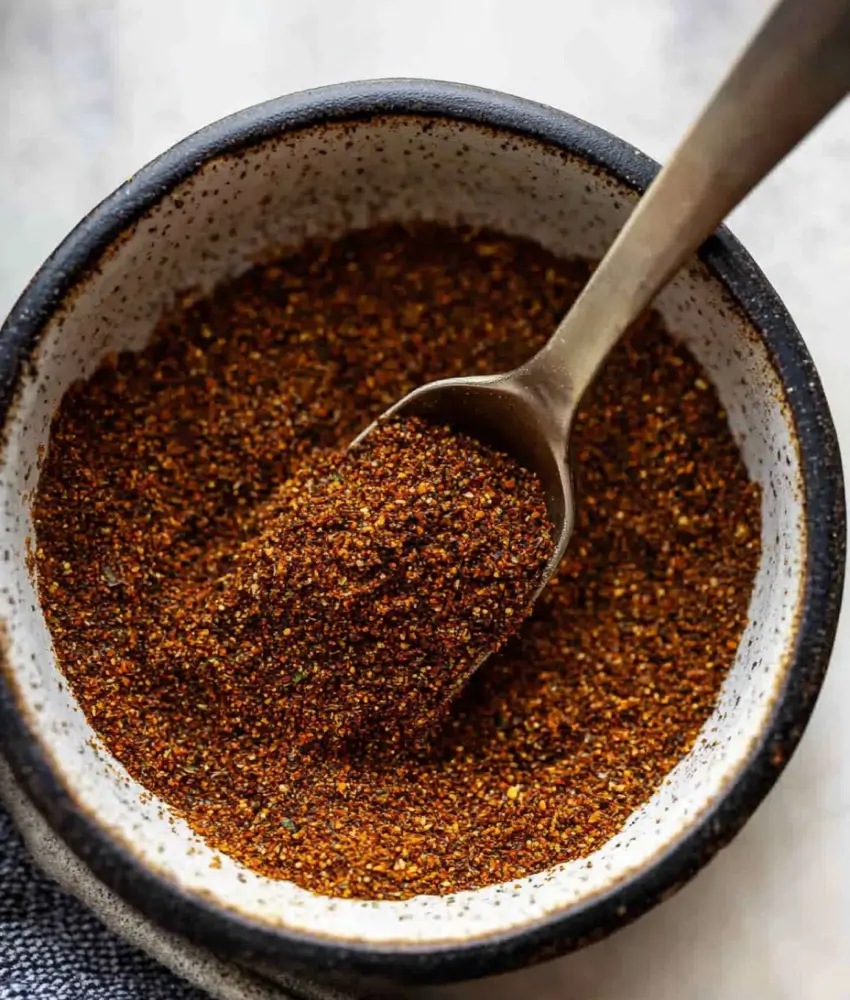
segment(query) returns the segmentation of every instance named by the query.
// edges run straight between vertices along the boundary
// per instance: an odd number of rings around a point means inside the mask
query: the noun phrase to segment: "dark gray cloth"
[[[112,934],[79,901],[67,895],[33,864],[8,814],[0,806],[0,1000],[210,1000],[197,990],[182,982],[147,956]]]

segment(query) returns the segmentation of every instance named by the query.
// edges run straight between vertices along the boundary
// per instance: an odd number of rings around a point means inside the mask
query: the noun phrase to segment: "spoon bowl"
[[[462,377],[439,380],[417,388],[396,403],[357,436],[350,447],[358,447],[379,423],[399,418],[416,416],[434,423],[442,423],[514,458],[518,463],[536,474],[544,490],[554,547],[533,597],[533,602],[554,574],[566,550],[574,524],[574,499],[565,443],[569,431],[551,418],[551,412],[539,397],[539,390],[524,367],[513,372],[499,375]]]

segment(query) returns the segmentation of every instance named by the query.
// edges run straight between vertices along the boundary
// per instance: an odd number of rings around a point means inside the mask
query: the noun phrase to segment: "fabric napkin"
[[[179,980],[157,963],[110,932],[77,900],[66,894],[33,864],[7,812],[0,807],[0,1000],[205,1000],[205,995]]]

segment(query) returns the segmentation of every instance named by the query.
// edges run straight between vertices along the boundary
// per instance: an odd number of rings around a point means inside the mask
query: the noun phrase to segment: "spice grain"
[[[176,612],[176,622],[168,640],[147,649],[154,673],[180,671],[215,715],[217,739],[250,723],[251,738],[300,746],[320,742],[325,746],[382,743],[386,753],[396,744],[417,742],[433,729],[459,689],[484,656],[503,645],[525,618],[554,545],[543,490],[535,476],[511,459],[466,436],[412,417],[378,425],[355,450],[325,455],[289,479],[266,507],[261,530],[238,550],[231,572],[191,596]]]
[[[254,715],[232,698],[226,734],[197,677],[154,657],[168,642],[176,615],[213,581],[239,569],[239,553],[267,523],[282,484],[304,474],[402,395],[433,378],[513,369],[544,342],[588,275],[586,263],[559,259],[523,239],[423,224],[358,232],[335,242],[313,242],[272,266],[261,267],[174,313],[140,356],[123,355],[68,393],[55,419],[35,507],[39,588],[59,663],[93,728],[131,774],[180,813],[211,845],[270,877],[286,878],[316,892],[346,897],[397,899],[420,893],[447,893],[515,879],[594,851],[614,834],[690,748],[712,708],[743,631],[760,548],[759,491],[748,479],[714,391],[688,350],[670,338],[655,313],[636,325],[613,353],[577,416],[573,439],[578,518],[567,557],[518,635],[470,681],[439,731],[421,747],[397,753],[322,754],[271,733],[254,734]]]

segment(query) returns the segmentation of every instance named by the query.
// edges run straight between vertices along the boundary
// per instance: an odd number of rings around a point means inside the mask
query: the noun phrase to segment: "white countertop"
[[[41,262],[80,217],[138,167],[192,130],[237,109],[286,92],[347,79],[399,76],[433,77],[494,87],[564,108],[617,134],[662,160],[767,7],[765,0],[432,0],[111,0],[0,0],[0,316]],[[736,841],[679,895],[615,936],[574,956],[514,976],[429,992],[429,996],[495,1000],[524,994],[539,1000],[732,1000],[736,998],[846,1000],[850,995],[850,728],[844,717],[850,705],[850,618],[845,617],[825,687],[804,741],[776,788]],[[840,109],[734,215],[731,225],[778,289],[803,333],[824,381],[846,456],[850,446],[850,103]]]

